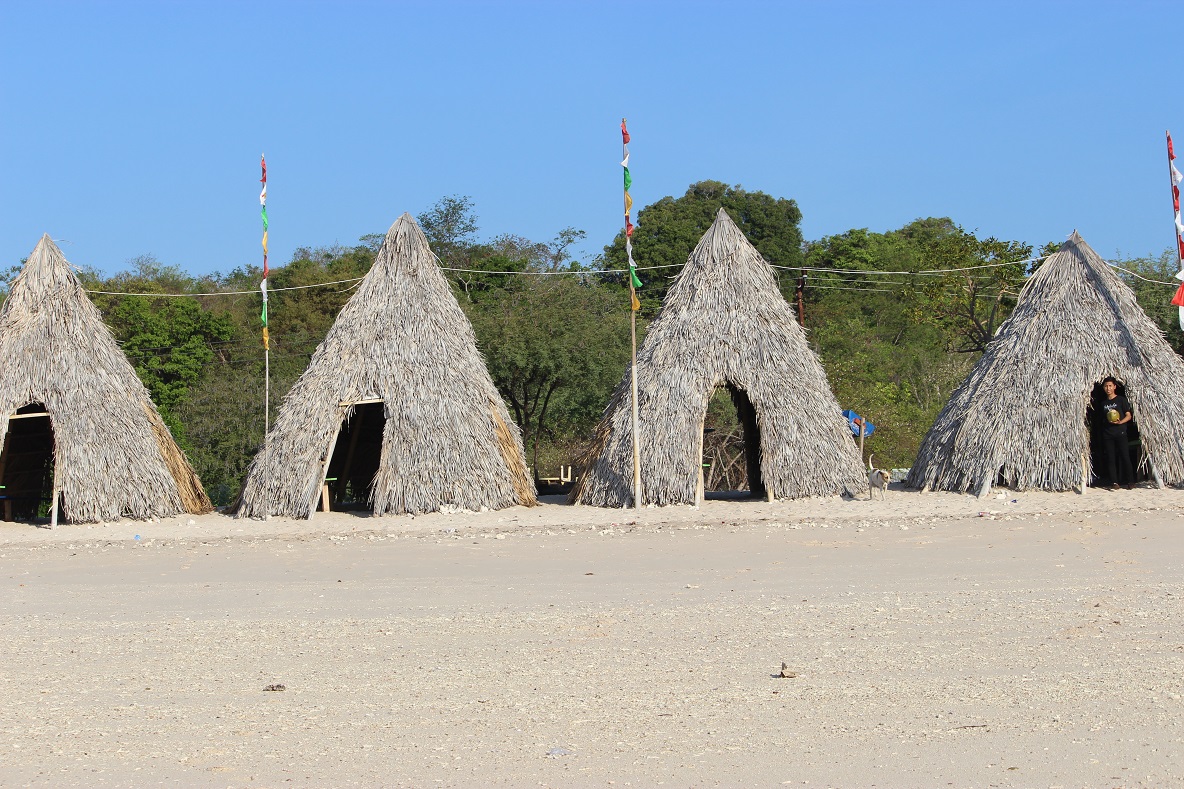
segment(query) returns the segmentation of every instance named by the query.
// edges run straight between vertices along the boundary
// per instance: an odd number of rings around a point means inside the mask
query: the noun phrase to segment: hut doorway
[[[1102,382],[1096,382],[1093,387],[1085,416],[1090,439],[1090,456],[1093,473],[1090,485],[1110,485],[1117,484],[1116,480],[1111,479],[1102,436],[1103,427],[1101,409],[1101,404],[1107,399]],[[1146,481],[1148,474],[1138,424],[1138,415],[1132,410],[1132,420],[1127,425],[1128,451],[1135,482]],[[1116,382],[1116,391],[1119,396],[1127,397],[1125,384]]]
[[[52,420],[42,403],[32,403],[21,408],[9,418],[9,425],[0,452],[0,515],[5,521],[34,519],[47,513],[53,496],[54,478],[55,441]]]
[[[325,487],[328,494],[328,505],[335,511],[371,510],[372,506],[371,488],[381,460],[382,444],[386,418],[384,403],[380,400],[353,404],[352,413],[342,422],[326,474]]]
[[[760,467],[761,439],[756,413],[745,390],[728,381],[721,386],[717,386],[709,400],[705,415],[701,451],[702,488],[705,499],[765,498],[766,492]]]

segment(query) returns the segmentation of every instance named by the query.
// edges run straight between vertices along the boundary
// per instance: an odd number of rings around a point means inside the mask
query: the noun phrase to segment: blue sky
[[[709,178],[797,200],[809,240],[861,226],[884,232],[923,216],[947,216],[980,234],[1041,244],[1077,230],[1104,257],[1157,254],[1174,243],[1163,132],[1173,128],[1184,149],[1184,43],[1177,34],[1184,11],[1167,3],[575,2],[71,2],[3,0],[0,14],[0,265],[16,264],[48,231],[72,262],[112,273],[146,253],[195,274],[259,263],[258,157],[268,154],[272,263],[285,263],[297,247],[355,243],[364,234],[384,231],[404,210],[418,215],[446,195],[471,195],[484,239],[506,232],[545,242],[568,225],[587,231],[586,260],[608,243],[621,225],[619,118],[630,119],[634,200],[642,206]]]

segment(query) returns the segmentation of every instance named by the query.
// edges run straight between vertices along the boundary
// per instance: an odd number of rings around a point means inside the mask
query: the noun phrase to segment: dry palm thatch
[[[1016,489],[1067,490],[1086,486],[1091,475],[1090,437],[1085,415],[1094,386],[1108,375],[1123,381],[1140,430],[1145,462],[1161,484],[1184,482],[1184,364],[1139,306],[1132,292],[1075,231],[1057,253],[1049,257],[1023,288],[1014,313],[1004,322],[963,384],[954,393],[925,438],[907,481],[911,487],[983,494],[998,482]]]
[[[51,421],[54,440],[55,487],[60,488],[62,515],[74,522],[113,521],[125,516],[139,519],[210,511],[212,507],[193,469],[181,453],[152,403],[147,392],[57,246],[46,234],[33,250],[0,309],[0,358],[4,358],[4,371],[0,378],[0,442],[7,447],[11,414],[27,405],[42,404]]]
[[[385,418],[378,469],[370,489],[370,504],[375,515],[433,512],[449,506],[475,510],[536,504],[534,489],[527,472],[521,438],[478,352],[474,332],[436,263],[424,235],[411,216],[405,213],[390,227],[373,266],[314,353],[309,366],[285,398],[279,416],[249,470],[237,515],[312,517],[340,428],[361,401],[382,401]]]
[[[824,372],[776,284],[774,272],[722,208],[670,289],[639,351],[637,365],[641,467],[643,504],[695,504],[699,496],[704,416],[715,387],[728,385],[740,412],[756,418],[746,431],[746,442],[759,442],[759,474],[750,467],[749,484],[755,494],[763,490],[771,499],[816,496],[866,489],[866,473]],[[628,370],[612,397],[583,464],[584,472],[570,496],[572,502],[604,506],[633,505],[630,374]]]

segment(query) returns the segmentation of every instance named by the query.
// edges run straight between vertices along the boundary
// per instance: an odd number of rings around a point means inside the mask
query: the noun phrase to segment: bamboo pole
[[[704,465],[703,465],[705,441],[704,429],[705,425],[706,409],[705,408],[699,424],[698,434],[699,448],[698,456],[699,460],[695,498],[695,507],[700,505],[704,502],[705,494]],[[713,465],[713,475],[715,470]]]
[[[1149,458],[1148,461],[1157,489],[1163,489],[1165,486],[1158,468],[1154,460]]]
[[[55,529],[58,521],[58,516],[60,492],[60,477],[57,452],[55,446],[54,459],[54,467],[53,472],[54,476],[49,529]]]
[[[312,520],[314,514],[317,508],[317,498],[321,499],[322,506],[328,511],[328,503],[327,498],[324,494],[327,476],[336,445],[341,429],[341,422],[339,422],[337,428],[334,432],[329,444],[323,460],[322,469],[320,480],[309,509],[308,520]],[[342,417],[344,420],[344,413]]]
[[[631,309],[631,392],[632,426],[633,472],[633,481],[634,503],[635,508],[641,508],[643,503],[642,496],[640,458],[639,416],[636,350],[636,311]],[[630,276],[631,307],[634,289],[632,285],[632,279]]]
[[[637,371],[636,310],[637,299],[633,279],[633,272],[631,264],[629,270],[629,280],[631,319],[631,392],[633,473],[633,491],[634,507],[640,509],[643,505],[643,498],[641,481],[639,422]],[[625,213],[627,221],[630,207],[628,190],[626,188],[624,198]],[[627,157],[628,153],[627,143],[623,142],[623,157]],[[626,119],[622,117],[622,131],[625,127]],[[626,245],[630,243],[628,235],[626,235]]]

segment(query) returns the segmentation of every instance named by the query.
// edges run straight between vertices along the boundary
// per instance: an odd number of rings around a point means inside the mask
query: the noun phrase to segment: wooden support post
[[[3,480],[8,458],[8,450],[11,438],[11,430],[6,430],[4,437],[3,447],[0,451],[0,482],[4,481]],[[5,498],[3,502],[3,520],[7,522],[12,522],[12,500]],[[6,489],[4,485],[0,483],[0,490]]]
[[[698,432],[699,443],[697,457],[698,455],[698,470],[696,486],[695,505],[698,506],[704,501],[705,491],[703,466],[704,452],[704,431],[706,412],[706,408],[700,421]]]
[[[1084,453],[1081,457],[1082,471],[1080,490],[1081,495],[1085,494],[1088,488],[1089,478],[1089,468],[1088,457]]]
[[[320,477],[320,483],[317,488],[310,506],[308,520],[312,520],[314,514],[317,508],[316,506],[317,492],[322,500],[322,504],[327,510],[328,506],[326,484],[326,480],[330,464],[339,434],[340,434],[341,424],[340,420],[337,429],[334,433],[328,445],[327,451],[324,457],[322,465],[322,471]],[[342,421],[344,418],[344,414],[342,414]]]
[[[50,520],[49,529],[55,529],[58,521],[58,516],[60,492],[60,470],[58,462],[58,456],[55,445],[54,452],[52,499],[50,514]]]
[[[1165,486],[1162,480],[1162,477],[1154,461],[1148,458],[1148,463],[1150,467],[1155,484],[1158,489],[1163,489]]]
[[[985,497],[989,494],[993,482],[994,472],[991,472],[985,476],[981,484],[977,495],[980,499]]]
[[[49,529],[55,529],[58,521],[58,503],[60,494],[55,481],[55,486],[53,490],[51,507]]]

